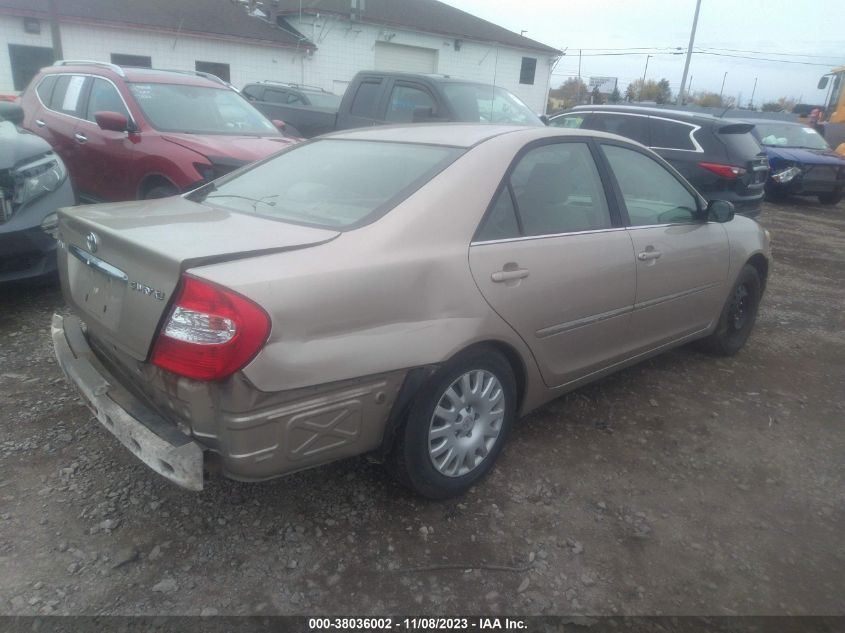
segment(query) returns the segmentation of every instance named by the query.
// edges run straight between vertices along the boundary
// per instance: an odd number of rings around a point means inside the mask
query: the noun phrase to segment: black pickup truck
[[[347,88],[338,106],[333,107],[313,89],[266,82],[245,85],[242,92],[266,117],[285,121],[287,135],[309,138],[332,131],[386,124],[437,122],[468,122],[542,126],[543,122],[518,97],[500,87],[441,76],[391,72],[365,71],[357,74]]]

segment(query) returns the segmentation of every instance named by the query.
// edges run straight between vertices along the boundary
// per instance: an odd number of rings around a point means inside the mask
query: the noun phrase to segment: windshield
[[[193,199],[229,209],[254,213],[288,222],[333,228],[346,228],[367,223],[385,213],[420,187],[459,156],[463,150],[451,147],[385,142],[326,139],[299,145],[221,184],[197,192]]]
[[[330,93],[314,93],[308,92],[307,96],[313,106],[323,108],[331,108],[338,109],[341,102],[341,97]]]
[[[455,113],[458,121],[469,122],[542,126],[542,121],[516,96],[502,88],[468,83],[455,83],[443,83],[443,90]]]
[[[201,134],[276,136],[280,134],[273,124],[237,93],[229,89],[158,83],[129,83],[129,88],[145,116],[153,127],[161,131]]]
[[[829,149],[828,143],[813,128],[797,125],[786,125],[774,123],[755,123],[756,130],[762,144],[771,147],[785,147],[819,149]]]

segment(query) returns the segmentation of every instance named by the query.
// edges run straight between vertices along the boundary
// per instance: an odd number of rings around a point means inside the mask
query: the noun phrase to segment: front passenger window
[[[698,214],[697,199],[660,163],[640,152],[618,146],[601,144],[621,190],[632,227],[674,223],[688,223],[694,221]]]

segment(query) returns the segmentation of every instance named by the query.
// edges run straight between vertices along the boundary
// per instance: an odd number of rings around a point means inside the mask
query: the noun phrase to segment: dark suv
[[[637,106],[596,106],[578,106],[577,108],[549,117],[549,126],[591,129],[613,133],[633,139],[652,149],[674,167],[709,200],[718,199],[732,201],[738,213],[753,217],[760,213],[769,167],[766,153],[752,134],[754,124],[723,119],[707,114]]]
[[[87,202],[114,201],[163,197],[186,191],[248,163],[280,151],[295,141],[284,137],[275,125],[223,81],[212,74],[122,67],[106,63],[82,61],[59,61],[53,66],[42,69],[34,78],[22,95],[21,102],[25,114],[24,127],[46,140],[66,163],[80,199]]]

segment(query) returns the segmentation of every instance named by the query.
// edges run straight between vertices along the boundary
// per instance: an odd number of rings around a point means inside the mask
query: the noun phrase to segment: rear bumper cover
[[[180,486],[195,491],[202,490],[204,481],[204,448],[152,411],[143,403],[121,387],[104,366],[98,362],[86,340],[78,320],[54,314],[51,329],[55,353],[59,364],[66,377],[74,384],[98,421],[138,458],[157,473]]]

